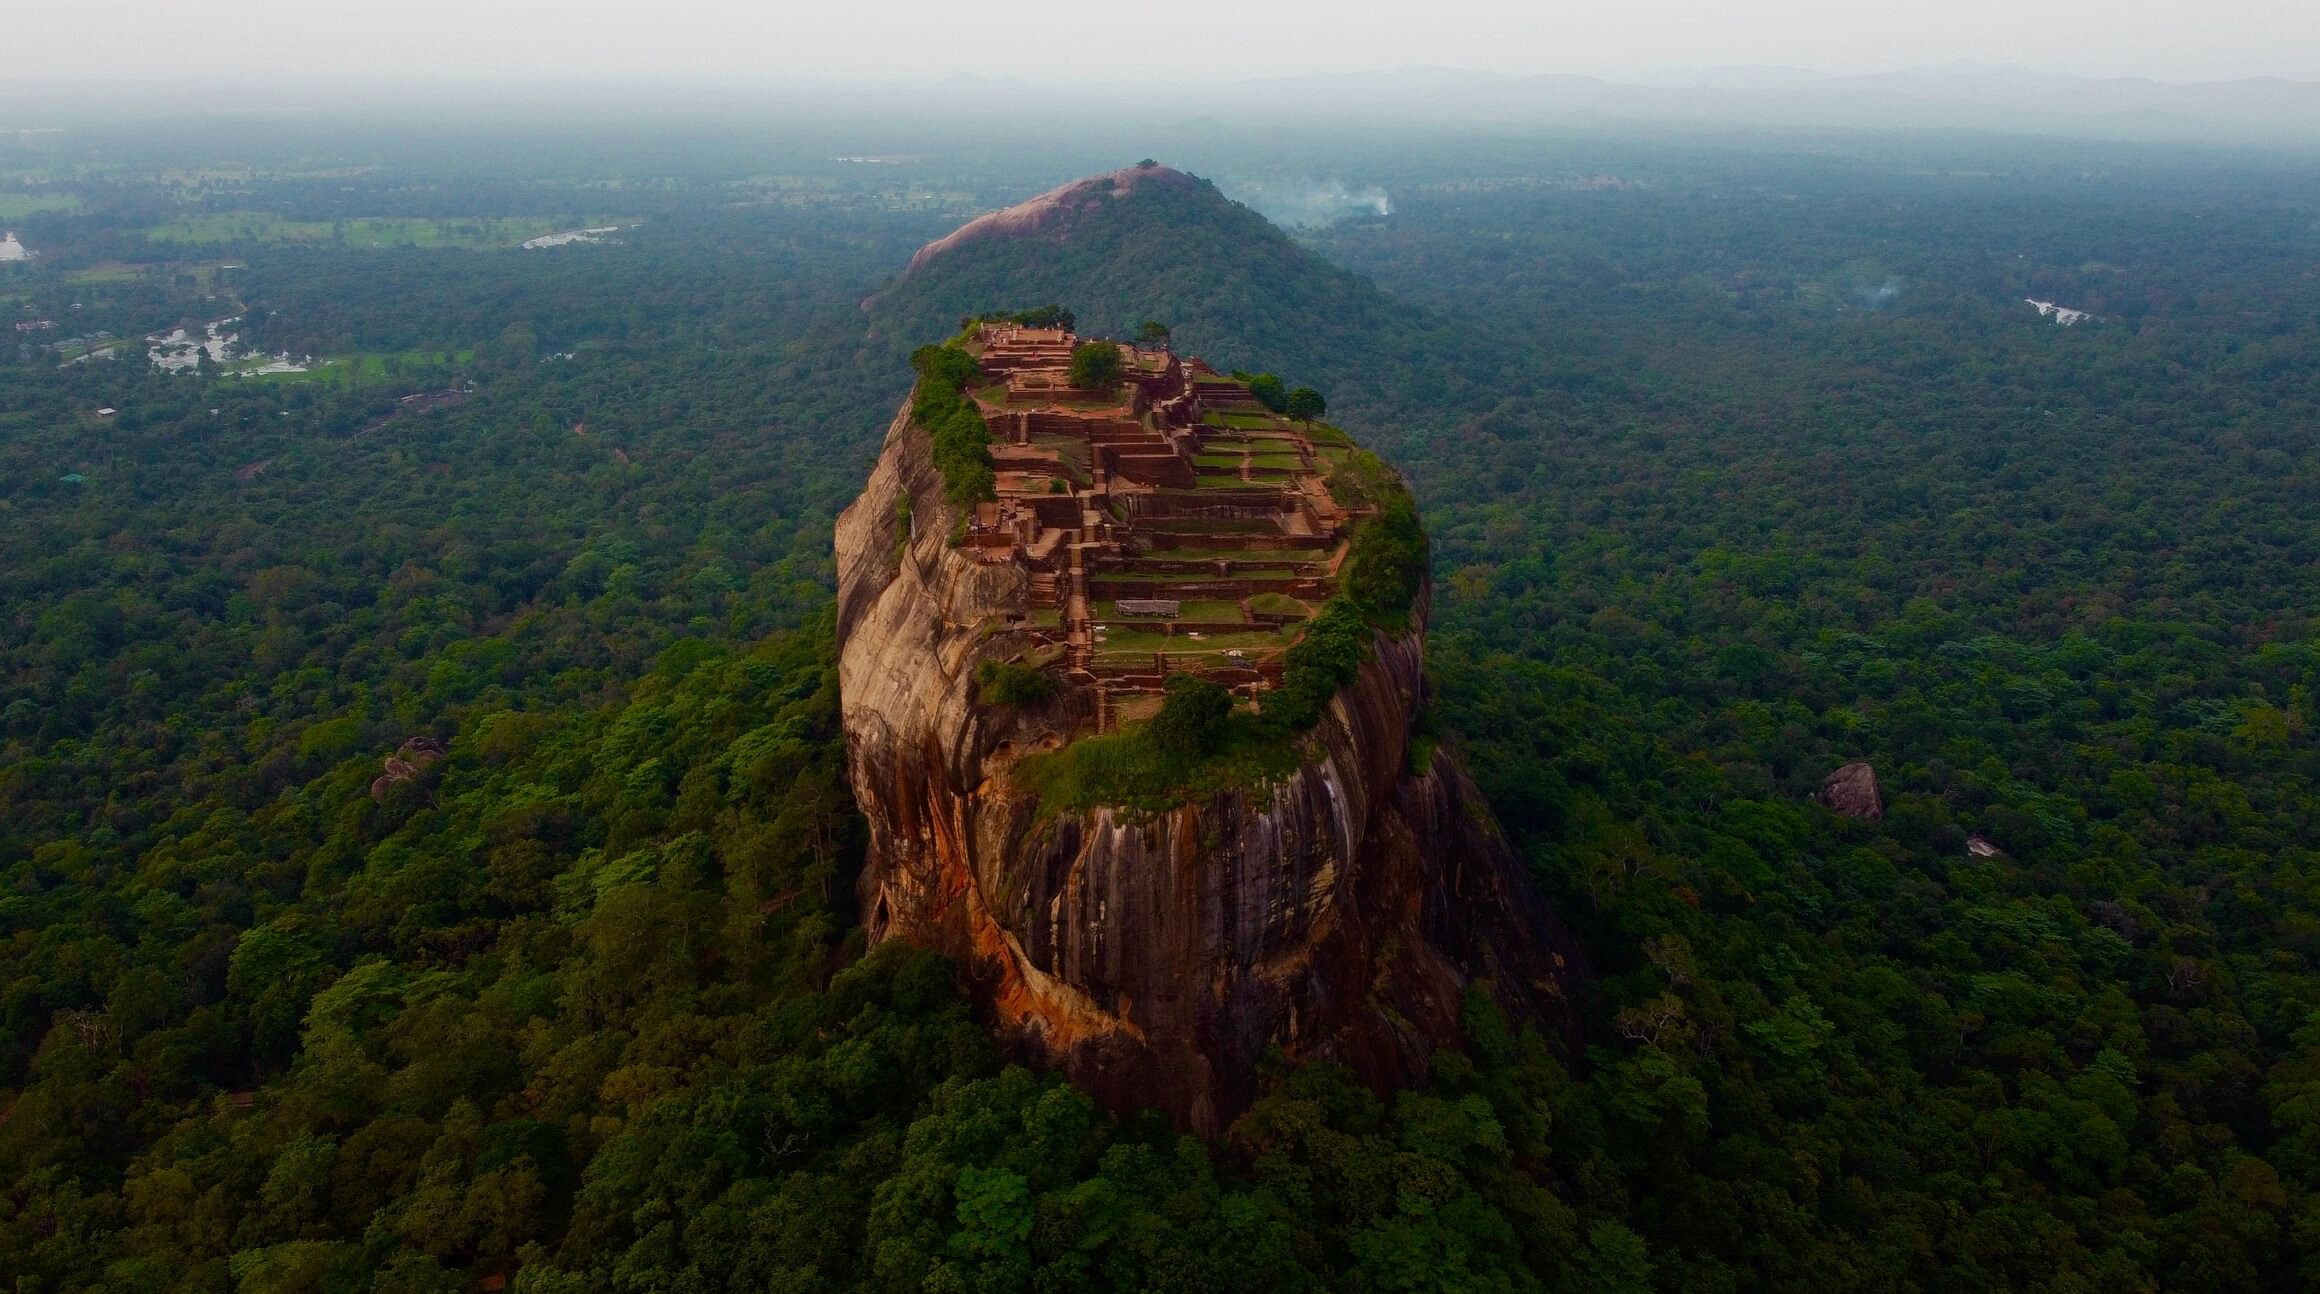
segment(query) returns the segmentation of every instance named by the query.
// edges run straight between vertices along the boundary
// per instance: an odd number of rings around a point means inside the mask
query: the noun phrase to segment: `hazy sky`
[[[1763,64],[1841,72],[1883,71],[1961,59],[2023,65],[2040,72],[2194,80],[2270,75],[2320,81],[2320,0],[1431,0],[1430,4],[1356,0],[827,0],[624,0],[106,0],[104,4],[22,3],[0,9],[0,82],[263,79],[697,77],[774,86],[844,78],[913,79],[962,71],[1054,81],[1097,80],[1116,68],[1142,79],[1170,67],[1225,78],[1435,65],[1517,73],[1560,71],[1610,75],[1656,69]]]

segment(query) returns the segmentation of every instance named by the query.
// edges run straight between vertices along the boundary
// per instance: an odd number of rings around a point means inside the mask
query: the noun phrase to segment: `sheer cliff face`
[[[1434,1048],[1455,1042],[1463,992],[1479,978],[1518,1014],[1559,1018],[1566,941],[1529,891],[1465,773],[1439,751],[1413,772],[1409,730],[1423,690],[1421,635],[1384,638],[1314,733],[1314,757],[1284,782],[1147,815],[1101,807],[1075,816],[1046,812],[1009,777],[1016,760],[1093,729],[1092,700],[1076,689],[1023,709],[979,704],[974,666],[1018,651],[998,617],[1023,605],[1025,575],[1014,565],[981,563],[948,543],[952,522],[924,432],[897,418],[866,489],[838,522],[840,673],[853,785],[872,837],[861,897],[872,940],[903,938],[960,957],[1013,1039],[1116,1108],[1159,1107],[1196,1132],[1217,1132],[1253,1098],[1257,1062],[1268,1047],[1344,1061],[1381,1088],[1419,1080]]]

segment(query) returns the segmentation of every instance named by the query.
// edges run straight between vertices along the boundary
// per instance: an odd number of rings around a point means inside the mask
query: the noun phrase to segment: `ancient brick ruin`
[[[1325,480],[1351,448],[1335,430],[1274,415],[1241,382],[1167,351],[1122,346],[1123,372],[1117,391],[1074,389],[1066,374],[1077,336],[1063,330],[985,323],[966,344],[991,382],[971,393],[993,434],[997,501],[977,505],[963,544],[981,561],[1021,563],[1028,575],[1027,606],[1006,613],[1009,627],[1027,632],[1035,646],[1024,658],[1095,694],[1102,727],[1146,709],[1171,673],[1194,672],[1255,700],[1280,681],[1285,650],[1333,591],[1359,510],[1334,501]]]

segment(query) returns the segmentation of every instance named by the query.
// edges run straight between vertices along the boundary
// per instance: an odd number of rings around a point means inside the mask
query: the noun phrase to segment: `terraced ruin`
[[[1096,693],[1099,729],[1145,712],[1173,673],[1197,673],[1255,701],[1281,682],[1284,652],[1336,588],[1354,523],[1370,509],[1333,498],[1329,478],[1353,451],[1345,436],[1326,425],[1301,423],[1266,409],[1246,383],[1168,351],[1124,346],[1117,390],[1074,389],[1067,373],[1078,338],[1069,331],[984,322],[964,342],[989,383],[969,392],[992,433],[997,499],[975,506],[962,544],[984,563],[1020,563],[1028,572],[1026,606],[1004,613],[1006,627],[1026,632],[1036,647],[1026,662],[1059,669],[1064,682]]]

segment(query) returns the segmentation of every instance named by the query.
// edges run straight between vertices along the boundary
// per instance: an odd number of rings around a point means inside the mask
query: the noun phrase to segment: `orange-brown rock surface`
[[[960,958],[1009,1038],[1117,1108],[1158,1106],[1195,1131],[1216,1132],[1253,1099],[1257,1063],[1267,1049],[1344,1061],[1381,1089],[1421,1078],[1434,1049],[1456,1041],[1463,992],[1479,979],[1517,1013],[1560,1020],[1567,941],[1534,896],[1465,773],[1441,750],[1413,761],[1410,726],[1424,699],[1422,630],[1384,638],[1314,731],[1307,761],[1282,782],[1149,814],[1104,807],[1063,815],[1047,809],[1009,777],[1017,759],[1066,744],[1101,721],[1089,691],[1067,687],[1045,702],[1019,707],[983,705],[974,678],[979,661],[1012,659],[1022,647],[1009,615],[1026,604],[1026,570],[958,547],[928,438],[904,407],[862,494],[838,521],[840,676],[852,782],[872,840],[860,895],[871,939],[904,938]]]

